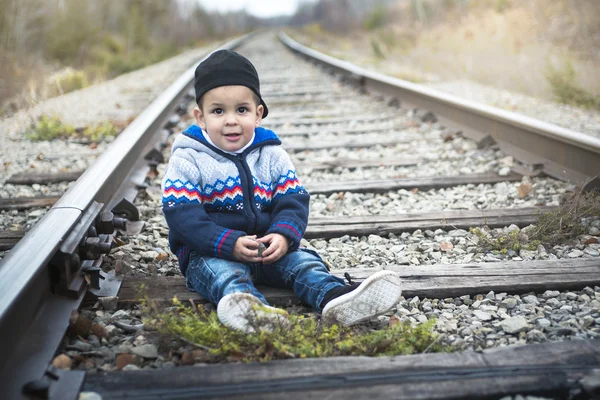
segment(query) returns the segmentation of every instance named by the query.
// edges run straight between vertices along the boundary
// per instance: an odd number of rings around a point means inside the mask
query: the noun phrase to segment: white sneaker
[[[323,320],[328,323],[339,323],[344,326],[350,326],[370,319],[387,311],[396,305],[401,295],[401,284],[399,276],[395,273],[391,271],[379,271],[369,277],[356,288],[352,291],[334,299],[327,303],[323,310],[322,315]]]
[[[223,297],[219,302],[217,306],[217,315],[222,324],[230,328],[247,333],[251,333],[260,330],[273,331],[277,326],[286,327],[289,325],[288,314],[285,310],[280,309],[263,304],[259,299],[251,294],[238,292],[230,294]]]

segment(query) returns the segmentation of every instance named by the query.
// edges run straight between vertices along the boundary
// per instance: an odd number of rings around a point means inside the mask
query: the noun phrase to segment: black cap
[[[259,97],[261,105],[263,105],[264,109],[262,117],[265,118],[268,113],[268,109],[260,93],[260,88],[258,75],[256,70],[249,60],[236,52],[229,50],[219,50],[214,52],[207,58],[199,64],[195,71],[195,82],[196,102],[199,103],[200,98],[208,91],[217,87],[233,85],[240,85],[248,87]]]

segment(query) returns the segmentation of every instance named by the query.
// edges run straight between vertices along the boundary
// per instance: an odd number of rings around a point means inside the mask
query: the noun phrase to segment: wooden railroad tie
[[[466,229],[486,225],[490,227],[500,227],[512,225],[524,226],[535,223],[540,213],[554,210],[553,206],[534,208],[489,210],[467,210],[400,214],[396,215],[325,217],[310,218],[308,227],[304,235],[306,239],[339,237],[348,234],[360,236],[371,234],[386,235],[390,233],[397,233],[419,229]],[[20,238],[24,236],[24,231],[7,231],[4,237],[0,236],[0,249],[7,250],[13,247]]]
[[[60,196],[40,196],[36,197],[23,197],[8,199],[0,199],[0,210],[24,210],[32,208],[40,208],[49,207],[55,204],[59,200]]]
[[[419,140],[423,140],[423,135],[412,132],[403,132],[404,127],[395,127],[376,125],[375,126],[350,128],[346,127],[337,127],[333,126],[314,129],[299,128],[295,129],[287,129],[276,132],[280,138],[295,137],[308,137],[312,135],[320,135],[333,133],[342,134],[365,134],[381,132],[386,132],[386,134],[398,133],[402,134],[402,138],[388,138],[382,143],[387,143],[391,141],[394,143],[410,143]],[[340,147],[339,143],[337,147]]]
[[[310,150],[320,150],[336,148],[348,148],[350,149],[372,147],[378,145],[384,146],[407,145],[414,142],[415,138],[407,138],[403,139],[395,137],[384,136],[374,140],[365,141],[364,139],[354,139],[341,141],[339,140],[325,141],[319,140],[318,142],[313,140],[307,140],[305,141],[297,140],[293,143],[284,142],[282,146],[285,150],[295,152]],[[394,130],[391,127],[390,130]]]
[[[600,259],[589,259],[507,262],[423,265],[399,265],[387,266],[383,269],[398,273],[402,282],[403,294],[406,298],[417,296],[421,298],[444,298],[466,295],[485,294],[490,291],[511,293],[512,294],[534,292],[540,293],[546,290],[579,290],[586,286],[600,286]],[[202,297],[186,288],[185,279],[179,275],[171,277],[125,277],[119,295],[119,303],[130,304],[139,302],[137,289],[144,284],[147,296],[160,302],[169,303],[175,295],[181,300],[193,299],[203,303]],[[299,301],[291,290],[263,287],[258,287],[268,301],[277,304],[286,304]],[[363,280],[379,269],[359,269],[331,270],[333,274],[342,277],[347,271],[354,279]]]
[[[334,158],[317,162],[312,162],[308,163],[302,162],[294,162],[295,165],[298,170],[323,170],[337,168],[346,168],[350,169],[357,168],[370,168],[385,167],[408,166],[416,165],[423,160],[419,158],[404,157],[402,158],[392,158],[370,159],[360,159]]]
[[[70,172],[48,173],[21,173],[15,174],[8,178],[5,183],[11,184],[22,185],[42,184],[43,185],[51,183],[55,183],[75,181],[82,175],[83,171],[68,171]]]
[[[503,181],[519,181],[522,175],[516,174],[502,177],[494,174],[477,174],[475,175],[439,177],[414,178],[410,179],[391,179],[372,181],[367,182],[359,181],[322,182],[305,185],[308,191],[313,194],[329,194],[337,192],[384,192],[392,190],[407,189],[412,189],[427,190],[467,184],[495,183]],[[45,207],[52,206],[61,196],[39,196],[37,197],[23,197],[8,199],[0,199],[0,210],[21,210],[38,207]]]
[[[0,251],[8,250],[15,246],[20,239],[24,236],[25,232],[20,230],[18,231],[6,230],[4,231],[0,231]]]
[[[132,394],[149,399],[163,393],[183,393],[191,398],[239,398],[241,392],[244,399],[294,399],[322,398],[417,399],[500,398],[508,394],[566,393],[572,390],[589,398],[596,398],[600,390],[600,340],[582,340],[491,349],[481,352],[461,352],[378,357],[354,356],[282,360],[265,363],[214,364],[199,371],[198,366],[183,366],[171,369],[140,371],[116,371],[103,374],[87,374],[83,391],[97,392],[106,399],[130,399]]]
[[[421,178],[408,178],[388,179],[364,181],[365,180],[355,181],[318,182],[305,184],[304,187],[312,194],[330,194],[338,192],[358,192],[362,193],[367,192],[379,193],[403,189],[408,190],[415,189],[424,190],[437,189],[470,184],[492,184],[509,181],[513,182],[522,180],[522,175],[513,173],[507,176],[500,176],[496,174],[478,174],[454,176],[425,177]]]
[[[474,227],[487,226],[491,228],[509,226],[513,224],[521,227],[536,223],[541,213],[552,211],[556,207],[531,207],[533,208],[478,210],[465,210],[411,213],[391,215],[315,217],[309,219],[309,223],[304,235],[305,239],[320,238],[326,239],[348,235],[362,236],[373,234],[384,236],[390,233],[398,233],[423,229],[467,229]]]

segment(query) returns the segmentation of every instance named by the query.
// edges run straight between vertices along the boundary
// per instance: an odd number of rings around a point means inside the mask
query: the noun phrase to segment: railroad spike
[[[150,162],[150,163],[154,162],[155,163],[164,163],[165,161],[164,157],[161,151],[155,147],[154,147],[145,155],[144,159]]]
[[[136,206],[127,199],[123,198],[112,210],[113,213],[122,217],[129,221],[139,221],[139,211]]]
[[[23,393],[27,395],[33,396],[39,399],[48,399],[50,386],[49,382],[43,379],[38,379],[40,380],[31,381],[27,383],[23,386]]]
[[[115,216],[113,212],[107,211],[101,213],[96,220],[96,229],[99,234],[112,234],[116,230],[122,230],[126,229],[126,225],[127,219]]]

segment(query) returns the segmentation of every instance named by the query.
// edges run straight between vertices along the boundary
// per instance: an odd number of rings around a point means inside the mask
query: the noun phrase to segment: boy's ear
[[[193,111],[193,114],[198,124],[201,128],[205,130],[206,128],[206,126],[204,116],[201,110],[198,106],[196,106]]]
[[[263,111],[264,113],[264,108],[262,104],[261,104],[257,106],[256,111],[256,116],[255,127],[258,127],[262,121]]]

